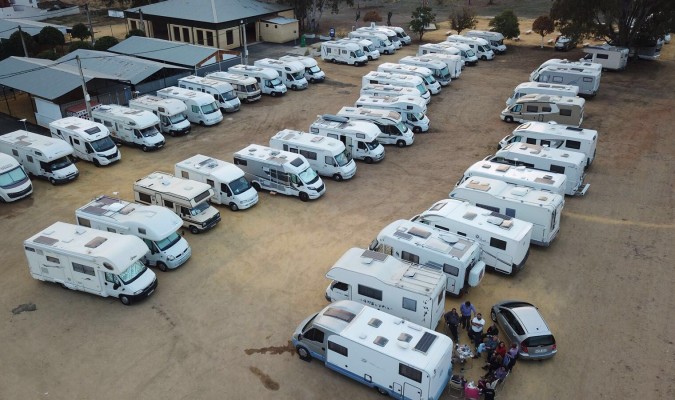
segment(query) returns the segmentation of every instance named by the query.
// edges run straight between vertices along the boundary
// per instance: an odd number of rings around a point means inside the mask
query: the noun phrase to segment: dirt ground
[[[55,187],[37,180],[32,198],[0,207],[1,262],[0,305],[4,316],[0,325],[0,399],[107,399],[131,397],[145,399],[295,399],[380,398],[377,393],[314,362],[301,362],[289,345],[290,334],[302,319],[325,306],[326,271],[350,246],[366,247],[382,228],[395,219],[410,218],[446,196],[467,166],[493,152],[498,140],[515,128],[497,117],[513,87],[527,79],[530,72],[543,61],[556,56],[580,58],[581,50],[560,54],[536,47],[539,38],[529,35],[517,43],[509,41],[507,54],[469,68],[430,103],[431,133],[418,135],[412,148],[387,147],[385,161],[374,165],[359,163],[356,178],[341,183],[326,180],[327,194],[313,203],[263,192],[255,208],[235,213],[221,207],[222,221],[213,231],[200,235],[185,234],[193,250],[192,260],[174,272],[158,273],[159,287],[150,299],[128,308],[117,301],[71,291],[30,278],[21,241],[56,221],[74,222],[74,210],[97,195],[118,193],[121,198],[132,199],[132,182],[155,170],[173,171],[173,164],[198,152],[231,161],[233,152],[251,143],[267,144],[270,136],[284,128],[307,130],[317,114],[332,113],[357,99],[361,76],[377,66],[378,61],[361,68],[320,63],[329,80],[306,90],[246,105],[213,128],[194,127],[189,137],[167,138],[167,147],[152,154],[124,146],[122,162],[104,169],[80,161],[81,176],[75,183]],[[675,45],[666,45],[659,62],[632,62],[624,73],[604,72],[598,96],[587,102],[584,126],[599,131],[598,155],[588,174],[590,190],[584,198],[566,198],[560,235],[549,249],[533,247],[524,272],[512,278],[490,274],[466,296],[486,315],[491,305],[503,299],[524,299],[538,305],[558,340],[558,354],[547,362],[519,362],[498,397],[512,399],[667,399],[675,397],[674,314],[673,240],[675,229],[673,191]],[[392,61],[416,51],[415,44],[392,56],[384,56],[380,61]],[[425,35],[425,41],[443,41],[445,29]],[[13,314],[13,308],[33,302],[37,310]],[[475,380],[481,371],[477,361],[467,375]],[[464,299],[447,298],[446,308],[456,306]]]

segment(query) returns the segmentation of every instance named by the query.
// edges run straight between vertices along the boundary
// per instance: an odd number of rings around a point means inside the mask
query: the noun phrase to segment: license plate
[[[547,349],[537,349],[536,348],[535,353],[543,353],[547,351]]]
[[[150,291],[149,291],[146,297],[148,297],[154,293],[155,289],[154,289]]]

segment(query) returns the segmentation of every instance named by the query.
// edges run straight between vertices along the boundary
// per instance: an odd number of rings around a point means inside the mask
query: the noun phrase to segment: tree
[[[477,22],[474,11],[466,7],[465,7],[460,10],[455,11],[449,18],[451,22],[451,28],[456,31],[460,35],[462,30],[468,29],[472,29],[476,27]]]
[[[498,32],[502,34],[505,38],[511,38],[518,37],[520,34],[519,25],[517,17],[512,10],[506,10],[489,21],[489,26],[492,27],[492,31]]]
[[[134,36],[146,37],[146,35],[144,31],[140,29],[132,29],[126,34],[126,38],[128,38]]]
[[[338,13],[341,5],[354,6],[354,0],[279,0],[278,2],[292,6],[294,8],[295,16],[299,21],[300,29],[302,31],[310,31],[314,32],[318,31],[323,12],[326,10],[330,9],[331,13],[336,14]]]
[[[417,7],[412,13],[412,19],[409,24],[411,30],[419,35],[419,40],[421,41],[424,34],[427,26],[435,21],[435,15],[430,7]]]
[[[540,16],[535,19],[532,25],[532,30],[541,36],[541,48],[545,47],[544,46],[543,41],[545,36],[555,31],[555,26],[553,21],[549,16],[543,15],[545,16]]]
[[[369,11],[368,11],[363,19],[364,22],[381,22],[382,18],[377,11],[373,10]]]
[[[112,36],[104,36],[97,39],[94,45],[94,49],[97,50],[101,51],[105,51],[119,43],[118,39]]]
[[[88,42],[81,41],[77,42],[71,42],[68,48],[69,53],[74,51],[78,49],[84,49],[93,50],[93,46]]]
[[[44,59],[55,60],[59,58],[59,56],[54,49],[51,49],[40,52],[34,57]]]
[[[37,45],[35,41],[31,35],[23,31],[21,37],[18,30],[17,30],[11,34],[8,41],[4,42],[5,51],[8,56],[17,56],[24,57],[25,55],[21,38],[22,37],[25,44],[27,53],[29,57],[35,53]]]
[[[80,39],[80,41],[84,41],[86,39],[91,36],[91,33],[85,24],[81,23],[77,23],[79,24],[75,24],[71,30],[71,36],[74,38]]]
[[[46,26],[39,32],[37,36],[37,40],[41,45],[53,47],[57,46],[61,46],[65,44],[65,38],[62,32],[56,28],[52,26]]]

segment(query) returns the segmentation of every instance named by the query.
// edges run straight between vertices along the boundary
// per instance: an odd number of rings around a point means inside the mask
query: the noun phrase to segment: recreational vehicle
[[[410,37],[403,28],[395,26],[381,25],[377,25],[372,21],[369,27],[375,29],[379,30],[383,30],[393,31],[402,45],[407,45],[411,44],[412,39]]]
[[[92,119],[96,122],[104,125],[110,132],[111,136],[115,142],[139,147],[145,152],[162,148],[165,143],[165,139],[158,129],[160,122],[158,117],[150,111],[140,110],[112,104],[102,106],[92,110]]]
[[[419,97],[408,97],[404,96],[398,97],[383,97],[362,95],[355,103],[355,106],[373,109],[382,109],[399,113],[406,124],[412,129],[414,133],[427,132],[430,127],[430,123],[429,118],[425,115],[426,109],[426,102]]]
[[[25,170],[15,158],[0,152],[0,202],[12,202],[30,196],[33,191],[33,186]]]
[[[46,179],[53,184],[69,182],[76,179],[79,175],[79,171],[69,158],[73,153],[73,147],[62,140],[22,130],[19,130],[0,136],[0,152],[13,157],[20,163],[28,174]]]
[[[378,65],[378,71],[388,73],[417,76],[423,79],[425,85],[432,94],[438,94],[441,90],[441,86],[435,79],[431,70],[424,67],[420,67],[404,64],[390,63],[386,62]]]
[[[264,68],[239,64],[228,68],[229,73],[255,78],[259,84],[263,94],[267,94],[273,97],[282,96],[287,92],[287,89],[280,79],[278,74],[275,70],[268,68]]]
[[[157,96],[166,99],[176,99],[182,101],[187,107],[186,113],[187,117],[190,122],[204,126],[209,126],[217,124],[223,120],[223,116],[218,105],[210,94],[195,91],[174,86],[172,86],[157,91]]]
[[[181,88],[207,93],[213,96],[213,97],[223,111],[229,113],[238,111],[240,109],[241,103],[233,87],[229,83],[219,80],[210,79],[193,75],[191,76],[183,77],[178,80],[178,86]]]
[[[149,249],[141,239],[135,236],[108,232],[61,222],[57,222],[24,241],[24,248],[31,276],[37,280],[57,283],[66,288],[90,293],[104,297],[116,297],[126,306],[150,296],[157,288],[157,279],[153,271],[147,268],[141,261]]]
[[[388,96],[393,97],[406,96],[421,97],[419,91],[415,88],[389,85],[377,84],[373,84],[362,86],[360,91],[360,95],[379,96]],[[430,99],[424,99],[425,103],[428,104]]]
[[[472,177],[456,187],[450,192],[449,197],[466,201],[481,208],[532,223],[531,243],[541,246],[549,246],[559,232],[561,215],[564,204],[564,196],[549,192],[511,184],[496,179],[481,177]]]
[[[198,154],[175,164],[175,176],[196,181],[210,185],[214,191],[214,196],[210,198],[210,201],[215,204],[227,205],[232,211],[249,208],[258,203],[258,195],[256,191],[246,179],[242,170],[234,165],[228,162]]]
[[[311,83],[316,83],[325,81],[325,73],[319,68],[318,64],[314,58],[305,56],[295,55],[286,55],[279,58],[280,61],[287,62],[298,62],[303,65],[304,69],[304,76],[307,81]]]
[[[452,373],[453,341],[449,337],[357,302],[345,300],[330,304],[318,313],[309,316],[299,324],[292,336],[292,342],[301,360],[308,361],[315,358],[329,368],[393,398],[435,400],[440,399]]]
[[[141,204],[162,206],[171,210],[183,220],[183,226],[189,229],[191,233],[196,234],[206,231],[214,227],[221,219],[220,213],[213,207],[209,205],[209,200],[215,193],[210,185],[192,180],[177,177],[164,172],[155,172],[136,181],[133,186],[135,201]]]
[[[102,124],[92,121],[76,117],[66,117],[49,123],[50,132],[52,137],[64,140],[73,147],[73,155],[77,158],[92,162],[97,166],[108,165],[121,160],[121,153],[111,138],[108,129]]]
[[[377,139],[379,137],[380,131],[376,125],[367,121],[353,121],[345,117],[326,114],[317,116],[317,120],[310,125],[309,132],[313,134],[327,137],[339,140],[344,144],[348,158],[362,160],[369,164],[380,161],[385,157],[385,152],[384,148]]]
[[[481,245],[471,239],[434,229],[420,223],[404,220],[399,220],[390,224],[381,231],[370,246],[370,250],[381,252],[399,259],[434,268],[444,273],[446,280],[446,292],[456,296],[460,296],[468,291],[470,287],[478,287],[484,275],[486,265],[481,259]]]
[[[98,196],[93,200],[75,211],[76,221],[78,225],[114,233],[132,235],[142,239],[146,246],[148,251],[144,257],[144,261],[146,265],[154,266],[163,271],[176,268],[184,264],[191,257],[191,248],[187,242],[177,231],[182,225],[182,219],[166,208],[154,205],[135,204],[119,199],[103,196]]]
[[[601,64],[604,69],[617,70],[624,70],[627,66],[629,51],[629,49],[624,47],[618,47],[605,44],[605,45],[583,47],[583,52],[587,54],[580,61],[596,63]]]
[[[181,100],[170,98],[161,98],[156,96],[146,95],[129,100],[129,107],[133,109],[150,111],[159,118],[161,131],[172,136],[176,136],[188,134],[191,129],[191,124],[187,117],[187,106]]]
[[[261,99],[261,90],[257,80],[254,78],[228,72],[216,71],[206,75],[207,78],[226,82],[231,84],[241,102],[251,103]]]
[[[368,60],[375,60],[379,59],[380,55],[379,51],[373,44],[373,42],[367,39],[353,38],[343,38],[337,41],[343,43],[355,43],[360,46],[362,50],[367,57]]]
[[[357,31],[353,31],[348,33],[348,37],[354,39],[364,39],[368,40],[372,42],[374,47],[378,50],[380,54],[387,54],[385,55],[395,54],[396,48],[392,42],[383,33],[375,32]]]
[[[463,36],[472,37],[476,37],[481,38],[487,41],[490,45],[493,51],[497,54],[502,54],[506,52],[507,48],[503,43],[504,37],[501,33],[497,32],[490,31],[470,30]]]
[[[350,300],[359,302],[429,329],[435,329],[444,314],[446,279],[443,272],[438,268],[421,265],[378,252],[356,248],[351,248],[333,265],[325,276],[332,281],[326,290],[326,300],[333,302],[343,300]]]
[[[407,56],[399,59],[399,64],[429,69],[434,77],[440,85],[445,86],[449,85],[451,82],[451,74],[447,64],[443,61],[427,57],[421,57]]]
[[[273,136],[270,140],[270,147],[277,149],[299,154],[305,157],[309,164],[319,175],[332,177],[335,181],[341,181],[346,179],[350,179],[356,174],[356,165],[353,159],[349,158],[346,153],[345,146],[340,140],[328,137],[316,135],[294,130],[284,129]]]
[[[370,122],[377,126],[380,131],[377,137],[378,141],[383,144],[391,144],[400,147],[408,146],[414,144],[414,133],[407,126],[404,122],[400,113],[381,109],[373,109],[361,107],[343,107],[336,115],[355,121],[361,120]]]
[[[566,176],[562,174],[526,168],[525,166],[512,166],[484,160],[475,163],[466,170],[461,179],[457,182],[456,186],[458,186],[467,180],[473,177],[484,177],[499,180],[513,185],[529,187],[534,189],[546,191],[564,196],[565,194],[574,194],[573,192],[567,193]]]
[[[461,68],[464,69],[465,63],[465,59],[461,56],[459,48],[452,46],[448,43],[424,43],[426,44],[419,45],[417,55],[419,57],[428,57],[434,54],[440,54],[459,57],[461,61]]]
[[[422,62],[429,61],[440,61],[444,63],[447,67],[449,72],[452,79],[458,79],[461,75],[462,70],[464,66],[461,56],[442,53],[429,53],[422,56],[410,57],[413,59],[418,59]],[[405,57],[398,62],[405,64],[405,62],[401,61],[407,57]]]
[[[461,43],[467,45],[476,55],[480,60],[494,60],[495,55],[492,49],[489,44],[485,39],[474,37],[470,37],[459,35],[454,34],[447,37],[446,41],[453,43]]]
[[[552,121],[557,123],[579,127],[583,121],[585,99],[578,97],[565,97],[546,95],[531,94],[520,97],[513,105],[507,107],[501,112],[500,117],[504,122],[518,122],[522,123],[530,121],[548,122]]]
[[[356,29],[357,32],[361,32],[378,33],[382,34],[387,37],[387,39],[391,42],[395,49],[399,49],[402,48],[403,44],[397,34],[392,30],[382,26],[378,27],[375,26],[374,23],[371,23],[371,26],[361,27]]]
[[[601,73],[603,68],[601,64],[587,61],[583,60],[577,61],[573,61],[566,59],[560,59],[554,58],[545,61],[537,68],[530,74],[530,81],[537,75],[537,73],[547,67],[579,68],[586,69],[593,71],[597,71]]]
[[[417,76],[411,75],[385,73],[376,71],[372,71],[363,76],[362,81],[362,87],[375,84],[379,84],[406,87],[411,87],[416,88],[419,92],[421,97],[425,99],[428,103],[431,95],[425,84],[423,79]]]
[[[532,94],[537,94],[566,97],[577,97],[579,89],[578,86],[568,85],[563,85],[534,82],[524,82],[516,86],[510,97],[506,99],[506,105],[507,107],[512,105],[520,98],[525,95]]]
[[[561,84],[579,86],[579,95],[591,96],[595,96],[599,89],[601,76],[601,72],[596,69],[592,69],[575,67],[548,66],[533,74],[529,80],[535,82]]]
[[[278,73],[279,77],[286,87],[292,90],[303,90],[308,87],[308,83],[305,77],[305,68],[302,63],[295,61],[289,61],[289,62],[268,58],[262,58],[264,59],[255,60],[253,65],[260,67],[273,69]]]
[[[444,199],[435,203],[427,210],[412,218],[412,222],[419,222],[437,229],[473,239],[480,243],[483,251],[481,256],[486,265],[501,273],[508,274],[513,274],[521,270],[524,266],[529,254],[529,246],[533,227],[531,223],[517,219],[472,205],[468,202],[454,199]]]
[[[359,44],[351,42],[336,41],[321,42],[321,56],[324,61],[335,63],[341,63],[358,66],[366,65],[368,61],[367,57]]]

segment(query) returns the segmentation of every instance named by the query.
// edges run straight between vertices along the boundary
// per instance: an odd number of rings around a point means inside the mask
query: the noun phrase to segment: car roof
[[[531,335],[534,334],[552,334],[536,307],[533,306],[526,303],[516,304],[515,308],[506,306],[511,309],[516,317],[520,320],[521,324],[527,333]]]

